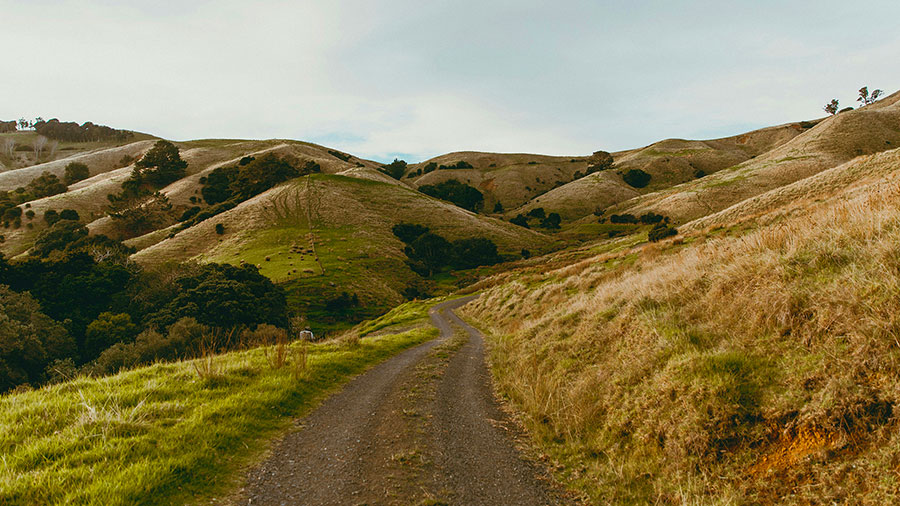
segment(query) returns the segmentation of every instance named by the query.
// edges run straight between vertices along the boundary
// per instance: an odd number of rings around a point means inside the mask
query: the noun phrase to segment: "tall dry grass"
[[[870,502],[900,500],[897,464],[900,446],[893,409],[900,396],[900,185],[893,174],[861,191],[816,204],[739,237],[697,238],[688,247],[665,246],[618,256],[599,257],[547,273],[540,280],[514,280],[490,289],[466,310],[474,319],[487,324],[493,336],[491,358],[501,389],[516,403],[544,444],[569,466],[568,478],[599,501],[627,502],[758,501],[846,500],[856,496]],[[771,451],[775,442],[809,430],[829,435],[831,447],[815,449],[820,459],[774,468],[771,476],[754,476],[748,470]],[[843,472],[856,487],[833,477]]]

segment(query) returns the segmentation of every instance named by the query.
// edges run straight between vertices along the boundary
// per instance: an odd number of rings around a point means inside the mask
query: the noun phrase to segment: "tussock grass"
[[[0,396],[0,505],[64,504],[129,505],[140,504],[178,504],[221,493],[235,483],[237,472],[259,454],[266,441],[287,426],[292,418],[310,410],[323,396],[354,374],[399,351],[436,336],[437,330],[422,328],[399,334],[370,338],[349,349],[336,343],[312,344],[297,342],[284,349],[284,367],[275,367],[270,361],[278,352],[278,342],[268,347],[170,364],[160,364],[101,379],[82,378],[36,391]],[[216,374],[197,375],[206,360],[213,362]]]
[[[811,503],[855,501],[874,505],[900,502],[900,437],[894,408],[900,400],[900,242],[900,177],[893,173],[868,186],[803,208],[738,236],[700,237],[679,246],[670,241],[627,255],[605,255],[544,274],[543,279],[508,277],[467,307],[468,316],[489,326],[492,365],[500,388],[519,407],[541,446],[563,465],[563,477],[598,503]]]

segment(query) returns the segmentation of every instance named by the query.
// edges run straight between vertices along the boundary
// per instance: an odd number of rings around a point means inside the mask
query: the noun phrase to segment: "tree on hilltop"
[[[881,96],[883,95],[883,91],[879,89],[874,90],[870,95],[867,86],[863,86],[859,91],[859,96],[857,101],[861,102],[863,106],[872,104]]]
[[[823,107],[824,111],[831,115],[835,115],[839,109],[839,102],[837,99],[833,99]]]
[[[157,187],[162,187],[183,177],[188,164],[180,157],[179,148],[170,142],[160,139],[136,164],[131,178],[146,182]]]

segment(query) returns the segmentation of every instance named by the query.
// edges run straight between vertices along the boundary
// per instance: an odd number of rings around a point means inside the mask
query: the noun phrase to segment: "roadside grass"
[[[466,307],[467,317],[487,328],[491,363],[500,389],[521,412],[539,447],[560,465],[559,476],[572,487],[586,493],[594,503],[787,504],[839,503],[890,504],[900,502],[900,438],[896,429],[900,386],[900,300],[896,295],[900,287],[900,210],[900,178],[894,173],[862,190],[814,204],[784,219],[754,228],[732,227],[686,244],[665,241],[625,255],[582,260],[532,278],[508,276]]]
[[[226,492],[239,482],[241,469],[257,458],[269,439],[288,427],[293,418],[305,414],[350,377],[400,351],[437,336],[437,328],[419,328],[402,333],[369,338],[347,347],[334,342],[318,344],[293,343],[292,348],[307,346],[302,374],[297,374],[292,365],[275,369],[268,363],[264,348],[213,356],[211,367],[191,361],[155,365],[100,379],[81,378],[34,391],[0,397],[0,505],[61,504],[120,505],[187,503]],[[292,351],[287,357],[304,356]]]
[[[363,322],[354,329],[360,337],[364,337],[368,335],[383,329],[399,325],[410,324],[419,321],[425,321],[429,316],[429,310],[436,305],[445,302],[464,296],[465,295],[449,295],[427,299],[410,301],[397,306],[387,313],[375,319]]]

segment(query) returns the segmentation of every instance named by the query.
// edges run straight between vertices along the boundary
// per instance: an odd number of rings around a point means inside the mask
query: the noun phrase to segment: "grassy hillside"
[[[540,251],[550,248],[553,241],[544,235],[498,220],[478,215],[396,184],[345,176],[321,174],[299,179],[274,188],[224,213],[141,250],[133,258],[140,263],[149,264],[165,261],[197,260],[237,264],[243,262],[259,265],[262,274],[288,287],[294,305],[316,312],[324,300],[344,292],[357,294],[371,313],[384,311],[401,302],[403,289],[419,277],[405,264],[404,244],[392,234],[391,226],[403,222],[423,224],[449,240],[470,237],[485,237],[494,241],[502,252],[517,254],[523,248]],[[216,224],[224,225],[224,235],[216,234]],[[130,244],[139,244],[141,237]]]
[[[900,265],[897,255],[900,188],[900,149],[864,158],[768,196],[754,206],[753,220],[726,224],[653,245],[602,254],[546,272],[537,269],[504,275],[480,285],[489,289],[467,309],[469,317],[489,330],[492,363],[500,388],[520,410],[540,445],[560,463],[560,476],[599,503],[835,503],[888,504],[900,501],[897,457],[900,453],[895,404],[900,401],[900,352],[896,321]]]
[[[286,363],[277,368],[276,347],[271,346],[178,363],[160,364],[99,379],[82,378],[34,391],[0,396],[0,503],[7,505],[62,504],[116,505],[189,503],[222,494],[239,483],[241,469],[259,457],[270,440],[353,375],[402,350],[434,337],[438,330],[424,325],[423,311],[415,309],[393,323],[417,323],[416,329],[353,341],[306,345],[297,342],[285,349]]]
[[[436,170],[421,176],[402,179],[413,184],[417,187],[428,184],[435,184],[451,179],[456,179],[479,189],[485,196],[485,211],[492,210],[496,202],[500,202],[505,210],[518,207],[535,197],[557,186],[574,180],[577,172],[586,173],[589,165],[588,157],[561,157],[531,154],[509,154],[470,152],[458,152],[443,155],[409,167],[409,174],[430,164],[450,166],[462,161],[472,165],[473,169],[452,169]]]
[[[867,155],[900,147],[900,91],[871,105],[827,118],[785,143],[755,158],[703,178],[643,196],[618,206],[616,210],[637,213],[649,210],[669,216],[679,222],[686,222],[721,210],[749,198],[794,182],[849,161],[858,156]]]
[[[114,237],[118,234],[110,219],[105,218],[108,194],[118,192],[123,181],[128,178],[133,167],[131,162],[121,163],[123,157],[137,159],[153,145],[152,141],[140,141],[121,146],[95,151],[68,159],[0,173],[0,189],[12,189],[26,184],[43,172],[48,171],[62,178],[65,165],[73,160],[85,163],[90,169],[93,177],[72,185],[67,193],[26,203],[36,212],[36,218],[30,221],[32,228],[9,229],[2,231],[7,240],[0,246],[1,251],[12,257],[26,251],[46,224],[40,219],[47,209],[75,209],[93,232]],[[162,189],[174,206],[173,214],[177,215],[195,204],[190,202],[191,197],[200,198],[200,179],[219,166],[235,164],[244,156],[257,156],[269,152],[294,160],[313,161],[319,164],[324,173],[337,173],[353,169],[373,171],[378,164],[309,143],[279,140],[255,141],[229,140],[200,140],[178,143],[182,158],[188,162],[187,176]],[[342,155],[346,160],[335,155]]]
[[[814,126],[815,122],[802,122],[766,128],[726,138],[702,141],[668,139],[640,149],[614,153],[615,165],[613,169],[591,174],[544,193],[520,208],[507,214],[526,213],[535,207],[542,207],[549,211],[558,212],[564,219],[573,220],[589,215],[597,208],[607,208],[623,202],[627,202],[641,195],[697,179],[700,170],[707,175],[748,160],[779,146]],[[650,184],[644,188],[633,188],[623,181],[622,174],[633,169],[641,170],[651,175]]]
[[[8,187],[9,183],[7,172],[39,165],[63,161],[62,165],[54,164],[50,167],[61,167],[78,157],[94,155],[116,148],[143,141],[155,139],[152,135],[134,132],[132,137],[124,141],[111,140],[88,142],[57,142],[49,141],[43,149],[38,159],[32,145],[39,136],[36,132],[29,131],[0,133],[0,147],[5,146],[8,139],[16,144],[12,156],[5,152],[0,152],[0,189],[13,189],[17,186]],[[32,178],[28,178],[23,184],[27,183]],[[120,157],[114,161],[119,162]],[[40,176],[40,171],[35,174]]]

